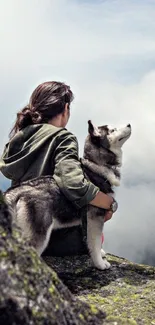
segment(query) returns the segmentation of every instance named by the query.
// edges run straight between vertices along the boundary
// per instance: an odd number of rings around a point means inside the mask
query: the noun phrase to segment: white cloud
[[[136,1],[132,0],[122,1],[118,0],[104,1],[46,0],[42,2],[37,0],[7,0],[0,2],[0,27],[1,50],[0,67],[1,71],[0,80],[1,93],[0,102],[0,133],[1,137],[0,144],[0,150],[6,141],[16,113],[28,100],[30,93],[37,84],[48,79],[58,79],[69,83],[75,93],[75,102],[72,107],[72,115],[69,127],[78,137],[80,143],[81,153],[85,136],[87,132],[87,120],[91,118],[96,124],[107,123],[114,124],[131,123],[133,130],[132,137],[124,147],[124,160],[122,184],[118,194],[120,208],[113,220],[106,225],[107,237],[107,248],[111,250],[133,258],[142,252],[144,246],[146,247],[149,239],[153,246],[155,242],[152,235],[155,224],[153,213],[155,206],[153,198],[154,188],[154,176],[155,154],[154,146],[155,138],[155,91],[155,9],[155,1]],[[132,238],[132,242],[130,250],[129,243]]]

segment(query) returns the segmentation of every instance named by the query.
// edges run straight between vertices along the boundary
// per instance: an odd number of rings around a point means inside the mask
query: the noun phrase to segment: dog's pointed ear
[[[91,120],[89,120],[88,123],[88,131],[91,137],[101,137],[101,135],[98,128],[92,124]]]

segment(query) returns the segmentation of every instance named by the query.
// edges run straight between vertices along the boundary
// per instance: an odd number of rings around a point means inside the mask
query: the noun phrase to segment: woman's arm
[[[112,201],[113,203],[113,198],[111,196],[107,195],[100,191],[100,192],[97,193],[95,197],[90,203],[90,204],[95,206],[98,207],[109,210],[111,207]]]
[[[55,152],[55,167],[53,176],[59,187],[66,197],[78,208],[80,208],[85,205],[90,204],[105,209],[109,209],[113,200],[111,197],[99,191],[99,188],[92,183],[88,181],[85,177],[79,160],[78,149],[78,145],[76,137],[71,133],[66,130],[62,130],[59,134],[57,140],[57,144]]]

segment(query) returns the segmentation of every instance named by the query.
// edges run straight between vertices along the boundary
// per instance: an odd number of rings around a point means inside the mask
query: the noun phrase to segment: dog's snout
[[[127,127],[131,128],[131,124],[128,124]]]

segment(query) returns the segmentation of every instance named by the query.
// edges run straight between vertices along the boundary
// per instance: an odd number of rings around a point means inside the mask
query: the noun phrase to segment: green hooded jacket
[[[80,208],[94,199],[99,189],[85,178],[82,170],[78,152],[78,144],[75,136],[65,128],[58,128],[49,124],[39,124],[28,126],[17,133],[6,145],[0,161],[0,170],[3,174],[3,175],[12,180],[12,185],[17,185],[21,182],[27,180],[40,176],[47,175],[52,175],[54,178],[57,184],[66,197],[78,208]]]

